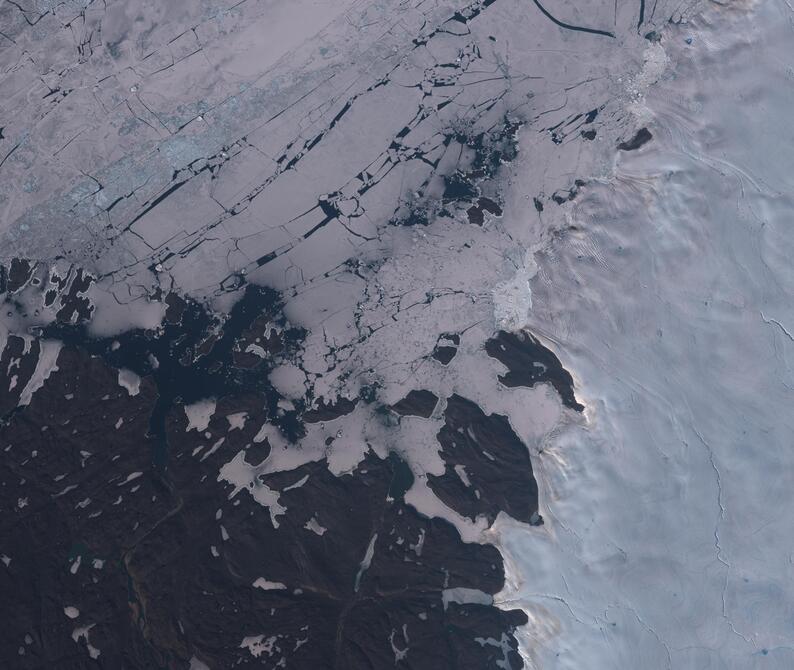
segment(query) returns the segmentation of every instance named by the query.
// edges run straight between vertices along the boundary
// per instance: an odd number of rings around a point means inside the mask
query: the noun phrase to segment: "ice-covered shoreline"
[[[790,667],[794,650],[788,615],[793,605],[790,509],[794,501],[786,483],[794,458],[787,453],[791,404],[792,282],[786,259],[794,241],[786,227],[792,211],[791,134],[784,119],[791,102],[791,9],[786,2],[713,4],[688,23],[667,26],[661,41],[672,65],[633,110],[648,121],[654,140],[639,152],[619,156],[613,176],[595,183],[572,209],[571,222],[577,226],[536,254],[539,270],[533,281],[530,327],[554,340],[588,407],[588,421],[557,429],[534,462],[546,525],[532,530],[501,517],[493,529],[510,574],[501,602],[527,610],[531,623],[521,634],[526,665],[539,668],[777,668]]]
[[[786,358],[794,332],[785,267],[790,244],[781,230],[792,191],[776,110],[790,109],[787,4],[714,6],[688,25],[674,3],[601,3],[450,0],[327,1],[305,26],[294,20],[317,0],[296,3],[280,18],[269,3],[243,2],[223,11],[197,0],[133,14],[138,2],[98,6],[83,15],[86,56],[55,47],[65,28],[55,10],[30,17],[21,7],[0,8],[14,35],[3,54],[25,64],[12,78],[12,120],[0,129],[4,255],[20,254],[0,270],[7,415],[1,423],[11,470],[1,503],[26,520],[52,498],[62,503],[26,541],[6,544],[62,560],[45,574],[64,579],[59,588],[106,664],[138,652],[137,667],[150,667],[149,652],[216,669],[279,653],[278,666],[317,668],[333,656],[334,667],[437,667],[437,649],[448,646],[447,667],[517,668],[514,633],[524,617],[489,606],[503,579],[496,539],[506,556],[508,586],[495,602],[531,619],[524,631],[527,667],[747,667],[753,659],[779,663],[786,646],[787,558],[775,539],[791,530],[772,511],[791,503],[782,477],[789,381]],[[107,584],[131,579],[115,543],[119,527],[139,566],[136,585],[151,621],[178,622],[180,631],[144,640],[127,612],[127,590],[108,600]],[[30,646],[40,623],[37,595],[16,572],[36,565],[11,549],[2,556],[17,589],[13,639]],[[41,649],[77,644],[69,614]],[[195,596],[180,614],[170,596],[176,581]],[[104,558],[90,561],[65,554],[78,539]],[[44,81],[34,67],[50,58],[69,65]],[[202,611],[208,590],[216,595],[205,611],[234,613],[219,626]],[[171,521],[185,524],[191,541],[167,531]],[[109,481],[121,500],[96,495]],[[176,557],[152,571],[161,554]]]

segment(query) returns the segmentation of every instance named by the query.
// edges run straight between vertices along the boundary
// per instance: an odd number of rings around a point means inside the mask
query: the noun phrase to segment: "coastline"
[[[725,392],[733,378],[700,365],[699,358],[727,367],[746,353],[784,363],[792,329],[785,300],[765,301],[753,327],[774,338],[772,350],[719,339],[737,301],[758,297],[716,280],[725,269],[702,222],[715,220],[708,207],[737,195],[696,177],[701,163],[737,180],[741,200],[762,183],[738,162],[705,154],[729,135],[699,121],[704,109],[723,100],[708,84],[697,49],[730,80],[726,49],[751,43],[737,31],[683,23],[642,34],[634,6],[578,19],[611,20],[623,31],[549,30],[542,13],[513,15],[520,3],[454,6],[438,1],[426,18],[399,2],[403,26],[382,46],[367,27],[391,20],[386,2],[359,24],[341,19],[322,33],[322,45],[302,43],[298,123],[248,135],[265,96],[275,119],[286,100],[263,93],[281,87],[291,59],[284,56],[275,80],[230,97],[214,112],[182,108],[168,123],[187,125],[162,141],[158,162],[131,175],[149,186],[127,202],[128,174],[115,164],[99,175],[123,205],[107,202],[104,182],[70,192],[82,205],[67,216],[56,198],[35,209],[25,206],[45,194],[18,196],[14,243],[28,249],[47,236],[50,213],[66,231],[81,216],[113,219],[120,244],[103,256],[104,288],[70,261],[16,260],[8,272],[7,318],[17,330],[0,353],[8,363],[9,483],[4,504],[22,519],[49,504],[63,529],[76,518],[93,549],[124,558],[95,566],[79,537],[66,534],[38,552],[58,556],[62,592],[79,585],[66,609],[83,613],[63,648],[111,657],[133,618],[108,615],[92,580],[107,579],[122,604],[125,584],[133,584],[134,629],[144,654],[218,667],[272,656],[317,668],[317,658],[339,665],[434,657],[436,639],[445,639],[475,666],[509,667],[522,609],[531,625],[518,631],[528,667],[635,667],[639,661],[672,666],[676,648],[669,622],[639,597],[665,583],[705,592],[686,602],[699,647],[754,645],[741,616],[735,510],[734,452],[722,450],[718,423],[693,390],[758,413],[752,395]],[[221,584],[208,609],[228,612],[209,648],[202,647],[209,617],[173,624],[168,581],[168,574],[198,601]],[[84,456],[70,434],[72,414],[84,414],[109,437],[107,451]],[[75,471],[45,460],[37,426],[55,443],[69,443]],[[765,187],[743,211],[751,225],[777,192]],[[772,394],[744,365],[740,378],[759,398]],[[107,484],[124,490],[126,507],[92,493]],[[359,64],[352,81],[334,79],[350,57]],[[625,530],[661,529],[634,547]],[[131,529],[119,546],[100,525]],[[525,29],[517,41],[501,34],[508,19]],[[181,554],[196,562],[196,583],[180,569]],[[706,542],[692,565],[682,558],[694,540]],[[161,553],[176,556],[161,571],[150,568]],[[508,584],[493,598],[502,570],[501,551]],[[269,619],[277,608],[285,614],[285,630]],[[715,326],[699,314],[704,294]],[[38,336],[68,341],[58,352]],[[4,554],[15,572],[27,559]],[[177,542],[172,523],[196,543]],[[328,51],[352,41],[361,52]],[[237,593],[243,593],[250,610],[238,612]],[[760,331],[747,328],[742,338],[754,343]],[[301,617],[313,611],[311,638]],[[750,267],[737,243],[737,266]],[[180,206],[192,214],[184,231]],[[707,260],[706,274],[687,274]]]
[[[574,204],[570,220],[578,229],[538,250],[530,328],[556,341],[589,411],[586,423],[557,427],[536,466],[541,501],[551,522],[533,530],[501,518],[494,530],[511,576],[500,600],[527,611],[531,624],[518,634],[528,668],[633,667],[702,667],[725,668],[788,667],[792,640],[784,625],[791,597],[785,537],[789,536],[789,522],[769,510],[791,506],[791,497],[774,481],[777,470],[791,466],[784,441],[791,428],[785,408],[790,397],[788,365],[792,311],[782,300],[790,281],[785,273],[783,223],[791,204],[790,156],[772,149],[770,132],[790,95],[783,84],[792,65],[784,47],[791,30],[790,8],[784,3],[709,6],[686,23],[664,29],[661,42],[674,64],[632,109],[654,138],[637,152],[620,152],[613,175],[603,177]]]

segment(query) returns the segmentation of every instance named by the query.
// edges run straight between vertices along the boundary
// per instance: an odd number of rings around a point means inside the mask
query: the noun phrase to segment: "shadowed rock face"
[[[341,398],[334,402],[327,403],[321,399],[317,404],[317,409],[309,410],[303,413],[303,421],[309,423],[314,423],[322,421],[328,421],[350,414],[356,407],[357,401],[352,401],[346,398]]]
[[[286,659],[289,667],[331,669],[390,667],[477,669],[521,664],[512,631],[527,620],[523,612],[445,600],[444,589],[465,588],[493,594],[503,588],[502,558],[492,546],[464,543],[451,523],[422,516],[402,500],[414,477],[395,455],[383,459],[370,452],[348,475],[335,476],[322,459],[282,471],[253,474],[240,492],[217,474],[235,453],[252,467],[267,461],[271,446],[255,437],[262,423],[280,423],[285,434],[303,434],[298,415],[287,421],[277,406],[282,399],[261,374],[279,359],[261,360],[258,371],[235,363],[234,355],[270,310],[269,325],[280,324],[284,345],[277,356],[289,356],[301,342],[279,315],[277,296],[267,294],[269,309],[259,304],[263,296],[256,291],[219,330],[208,316],[187,302],[161,334],[130,334],[112,343],[87,339],[78,326],[57,326],[64,341],[47,381],[20,409],[12,395],[0,427],[0,441],[7,446],[0,471],[0,546],[13,556],[0,572],[0,589],[15,615],[0,632],[0,657],[15,658],[15,668],[72,667],[186,668],[192,658],[214,667],[256,667]],[[496,492],[496,472],[511,472],[500,488],[511,489],[508,478],[532,472],[527,453],[502,417],[485,415],[472,403],[453,395],[447,402],[446,427],[438,436],[450,468],[462,463],[482,493],[482,501],[456,496],[443,476],[435,485],[442,499],[458,510],[492,517],[499,508],[524,519],[537,502],[516,491]],[[42,355],[36,339],[25,355],[22,338],[10,339],[4,355],[20,357],[18,385],[25,387]],[[213,413],[200,430],[191,427],[183,402],[213,389],[218,391]],[[394,407],[404,414],[429,415],[439,398],[427,391],[413,391]],[[340,400],[305,413],[314,421],[333,420],[354,409],[355,402]],[[141,373],[138,383],[123,385],[110,361]],[[462,427],[475,435],[461,446],[449,440]],[[262,490],[277,495],[268,509],[254,499]],[[18,641],[30,633],[33,639],[22,656],[17,654]],[[477,452],[487,448],[499,456],[493,464]],[[154,351],[167,364],[146,368]],[[216,334],[198,357],[209,330]],[[505,644],[481,644],[478,639],[506,640]],[[410,667],[402,653],[410,648]]]
[[[28,343],[23,337],[13,335],[8,338],[5,348],[0,355],[0,369],[6,372],[7,384],[4,389],[4,393],[0,397],[0,416],[5,416],[13,411],[17,406],[25,389],[33,376],[41,353],[41,343],[37,340]]]
[[[0,590],[12,615],[0,632],[0,666],[12,668],[211,668],[519,670],[515,630],[527,617],[492,605],[505,580],[502,558],[481,531],[501,513],[538,525],[538,493],[527,444],[557,420],[545,399],[529,407],[514,400],[542,396],[510,388],[552,382],[570,408],[579,409],[570,375],[531,336],[494,333],[494,324],[526,322],[527,250],[537,248],[557,215],[582,202],[599,146],[615,148],[629,119],[614,74],[644,62],[641,33],[668,22],[671,2],[601,5],[583,12],[577,3],[512,0],[346,0],[122,2],[0,2],[0,89],[6,113],[0,121],[0,531]],[[510,369],[498,385],[489,353]]]
[[[539,383],[548,382],[557,390],[565,406],[580,412],[585,408],[574,398],[573,379],[569,372],[563,368],[557,356],[543,345],[531,334],[525,331],[514,333],[501,331],[485,344],[486,352],[508,368],[508,373],[499,376],[499,381],[509,387],[525,386],[532,387]]]
[[[432,414],[438,402],[438,397],[430,391],[424,390],[413,390],[404,398],[390,407],[393,411],[403,416],[417,416],[425,418],[429,418]]]
[[[452,360],[457,352],[461,337],[457,334],[443,334],[439,337],[432,353],[432,357],[443,365],[448,365]]]
[[[14,258],[11,262],[8,270],[3,272],[4,283],[8,286],[2,287],[4,292],[6,290],[10,293],[14,293],[24,286],[30,278],[32,274],[32,268],[30,263],[25,259]]]
[[[538,491],[527,448],[516,435],[505,416],[485,414],[476,404],[458,395],[448,398],[444,415],[445,425],[437,435],[437,439],[442,448],[441,455],[446,465],[445,473],[441,476],[429,475],[430,486],[441,500],[464,516],[472,518],[483,514],[492,522],[501,510],[516,519],[528,522],[535,519],[538,507]]]
[[[618,149],[622,151],[633,151],[638,149],[650,141],[654,137],[647,128],[644,127],[639,129],[631,139],[621,143],[618,145]]]

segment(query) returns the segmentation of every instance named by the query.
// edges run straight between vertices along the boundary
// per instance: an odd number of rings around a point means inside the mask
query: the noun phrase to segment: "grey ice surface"
[[[637,26],[639,6],[598,2],[585,11],[561,2],[554,11],[572,25],[615,33],[603,35],[556,27],[534,4],[521,1],[302,2],[280,3],[249,0],[235,3],[183,2],[154,4],[131,2],[4,3],[0,9],[4,136],[0,157],[3,254],[77,262],[103,279],[93,299],[114,309],[97,311],[93,328],[106,332],[135,321],[150,325],[163,315],[143,298],[156,284],[213,299],[220,310],[241,276],[295,294],[297,309],[327,300],[328,287],[349,293],[348,304],[360,301],[363,288],[342,263],[351,257],[367,262],[412,255],[413,233],[391,229],[388,223],[425,206],[433,218],[444,175],[464,168],[469,157],[459,141],[446,141],[451,132],[473,136],[509,118],[535,128],[526,150],[538,168],[535,194],[569,190],[583,161],[579,134],[555,145],[544,130],[606,104],[601,118],[607,126],[619,125],[624,112],[614,101],[616,73],[637,66],[645,42]],[[500,240],[491,259],[475,238],[479,263],[500,264],[508,241]],[[642,32],[667,19],[672,9],[660,2],[654,18],[648,10]],[[457,225],[448,235],[460,259],[462,241]],[[515,249],[521,248],[521,232],[510,231]],[[328,206],[341,214],[326,222]],[[136,303],[125,312],[114,305]],[[325,328],[332,337],[340,326]]]
[[[546,524],[536,529],[499,519],[494,530],[464,519],[435,499],[423,482],[443,466],[436,450],[400,446],[430,444],[441,419],[406,419],[401,444],[393,444],[363,407],[328,428],[344,432],[329,454],[311,450],[324,428],[312,428],[297,456],[273,434],[270,471],[326,456],[332,472],[346,472],[362,457],[367,438],[400,450],[418,477],[407,499],[421,511],[451,519],[468,540],[499,539],[511,564],[511,580],[500,601],[529,612],[523,648],[528,668],[786,668],[794,666],[794,561],[790,447],[794,326],[791,217],[792,205],[792,11],[787,2],[680,3],[550,2],[485,2],[441,1],[50,2],[24,0],[0,3],[0,254],[84,267],[100,279],[91,291],[98,334],[158,323],[164,306],[149,297],[156,286],[196,296],[223,313],[238,298],[241,278],[283,291],[289,321],[308,330],[303,370],[284,366],[270,380],[287,397],[300,397],[308,383],[331,400],[376,380],[386,404],[421,386],[441,396],[463,391],[487,412],[506,413],[519,436],[530,445]],[[587,413],[573,418],[546,387],[508,393],[486,372],[501,367],[481,351],[494,329],[524,326],[545,337],[574,376]],[[518,157],[481,188],[504,199],[504,216],[469,226],[462,211],[438,213],[444,178],[472,160],[453,132],[473,137],[507,119],[521,124]],[[464,332],[459,354],[443,371],[425,362],[440,332]],[[593,142],[548,131],[594,109],[600,109]],[[645,125],[654,139],[638,151],[616,156],[615,146]],[[576,178],[587,182],[577,200],[557,206],[551,196],[573,188]],[[237,457],[220,474],[233,484],[249,476]],[[429,226],[391,225],[418,210],[430,216]],[[188,414],[197,429],[212,410],[210,400]],[[660,44],[643,38],[652,29],[663,32]],[[264,494],[275,520],[279,502]],[[266,642],[249,639],[252,653]]]

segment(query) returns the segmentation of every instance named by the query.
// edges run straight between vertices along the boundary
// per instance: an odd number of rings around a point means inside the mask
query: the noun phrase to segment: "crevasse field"
[[[663,46],[670,62],[634,111],[653,133],[655,139],[639,151],[619,155],[611,174],[603,175],[571,211],[569,223],[577,227],[536,254],[539,269],[532,282],[531,326],[550,340],[577,381],[587,418],[550,434],[534,461],[546,526],[527,530],[503,521],[497,529],[508,555],[512,579],[501,600],[527,609],[531,619],[523,641],[528,667],[569,668],[781,669],[794,667],[794,529],[793,448],[794,258],[794,133],[789,116],[794,105],[794,13],[788,1],[712,4],[693,22],[669,27]]]

